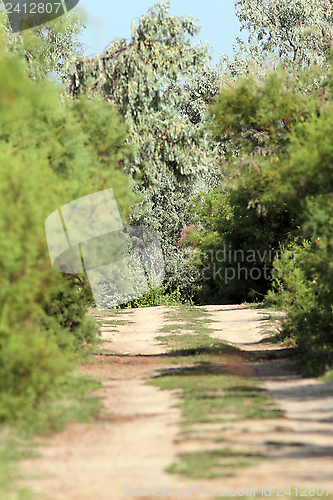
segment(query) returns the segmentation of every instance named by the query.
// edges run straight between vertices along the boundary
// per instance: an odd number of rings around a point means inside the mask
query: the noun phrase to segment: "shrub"
[[[90,289],[83,287],[76,276],[61,274],[52,269],[45,234],[45,219],[55,210],[72,200],[96,191],[112,187],[117,195],[124,195],[120,200],[119,207],[122,215],[134,198],[130,191],[128,177],[117,166],[127,151],[122,147],[126,131],[116,114],[110,110],[108,104],[101,101],[84,99],[73,102],[64,98],[61,104],[57,88],[48,82],[33,82],[24,75],[21,65],[14,57],[10,61],[0,56],[0,195],[3,207],[0,216],[0,309],[1,313],[0,332],[0,421],[15,421],[26,418],[42,404],[58,394],[65,375],[75,367],[76,353],[82,352],[87,343],[93,343],[98,331],[95,321],[86,316],[86,307],[92,298]]]
[[[283,261],[275,261],[274,265],[282,276],[276,283],[273,290],[269,291],[265,300],[266,304],[287,311],[287,316],[282,326],[281,338],[293,339],[300,351],[299,362],[303,374],[309,376],[320,375],[333,366],[333,320],[332,303],[333,297],[332,290],[333,270],[332,261],[328,258],[325,246],[320,240],[300,240],[289,245],[288,250],[292,252],[293,258]]]

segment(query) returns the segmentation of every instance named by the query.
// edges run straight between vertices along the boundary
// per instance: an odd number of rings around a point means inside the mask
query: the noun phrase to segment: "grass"
[[[295,341],[291,338],[287,338],[282,332],[282,325],[286,315],[285,313],[280,313],[278,314],[274,311],[264,311],[267,313],[267,317],[262,319],[266,320],[264,325],[260,327],[261,333],[267,336],[265,340],[269,340],[270,343],[273,343],[278,345],[282,345],[286,347],[295,347]]]
[[[115,355],[120,354],[110,349],[100,348],[98,348],[98,352],[93,352],[94,356],[103,355]],[[94,359],[93,363],[95,364],[99,362],[99,360],[94,358]]]
[[[229,448],[223,448],[219,450],[198,452],[196,453],[185,453],[180,455],[180,461],[166,469],[167,472],[174,473],[178,473],[194,479],[201,478],[213,479],[216,478],[235,476],[235,468],[246,467],[257,463],[259,457],[261,456],[250,451],[235,451]]]
[[[189,324],[196,321],[199,325],[201,321],[202,322],[207,323],[212,323],[216,320],[211,319],[209,312],[202,307],[184,305],[182,306],[174,306],[169,308],[169,311],[166,311],[165,314],[166,318],[170,321],[174,321],[175,322],[180,321],[184,323]]]
[[[15,467],[14,463],[20,460],[37,456],[37,454],[33,451],[31,442],[19,434],[16,430],[7,427],[1,429],[0,434],[0,498],[4,500],[29,500],[33,499],[33,495],[28,489],[19,487],[15,485],[15,480],[19,479],[20,477]]]
[[[98,325],[103,326],[110,326],[109,331],[117,331],[117,329],[111,327],[123,326],[129,324],[134,322],[128,319],[118,319],[113,316],[120,316],[118,315],[128,314],[128,312],[123,312],[121,309],[120,311],[116,310],[112,310],[112,314],[111,311],[108,316],[102,315],[100,316],[95,318]],[[104,341],[99,339],[99,341]]]
[[[190,306],[173,307],[165,314],[169,323],[161,328],[160,333],[169,333],[169,335],[160,335],[157,339],[169,347],[168,356],[171,362],[180,366],[163,370],[147,383],[169,390],[181,390],[179,406],[182,412],[181,431],[181,439],[205,439],[216,443],[226,441],[220,434],[224,423],[254,419],[279,418],[283,416],[272,399],[256,380],[248,376],[246,357],[239,349],[209,335],[214,330],[208,326],[213,323],[206,309]],[[222,477],[236,474],[236,469],[256,463],[262,457],[255,452],[234,450],[226,446],[218,450],[186,453],[179,456],[179,461],[168,468],[168,472],[181,473],[192,478],[209,478]],[[198,432],[198,424],[220,424],[221,428],[202,433]]]
[[[42,400],[37,405],[30,414],[26,412],[16,416],[16,420],[12,422],[18,430],[23,432],[29,437],[36,434],[40,435],[44,435],[55,432],[59,432],[64,429],[67,423],[72,422],[94,422],[93,415],[97,413],[102,406],[99,397],[91,395],[92,391],[102,386],[96,378],[89,375],[83,375],[78,370],[74,370],[71,374],[64,376],[62,381],[52,399]]]
[[[100,325],[108,325],[112,326],[125,325],[131,323],[133,323],[134,322],[129,320],[111,319],[105,319],[101,320],[97,320],[97,323]]]
[[[116,327],[120,325],[121,326],[126,325],[134,322],[128,319],[118,319],[114,316],[124,315],[130,313],[130,311],[116,310],[112,310],[107,312],[109,312],[110,316],[101,316],[96,319],[97,324],[101,326],[108,326],[108,332],[116,332],[118,331]],[[112,340],[106,340],[102,338],[96,339],[96,346],[98,351],[97,353],[95,348],[94,352],[90,352],[95,355],[100,354],[111,355],[116,353],[110,349],[100,348],[97,344],[104,344],[107,342],[112,343]],[[99,362],[96,359],[91,362]]]
[[[325,374],[320,377],[319,378],[319,379],[324,381],[326,382],[333,381],[333,370],[330,370],[325,373]]]
[[[232,421],[245,419],[278,418],[282,415],[280,411],[276,409],[273,401],[264,389],[260,387],[258,382],[252,379],[230,374],[221,367],[208,363],[201,363],[197,366],[181,368],[172,373],[168,369],[161,375],[151,380],[150,384],[159,386],[163,389],[182,389],[180,406],[184,419],[183,424]],[[223,415],[237,414],[231,418]]]
[[[82,422],[91,423],[95,422],[95,416],[103,406],[100,397],[91,395],[93,391],[101,387],[100,381],[89,375],[84,375],[76,368],[72,373],[66,374],[54,393],[47,399],[43,399],[32,409],[15,415],[9,425],[0,422],[0,500],[31,500],[33,496],[30,490],[16,486],[15,481],[19,476],[14,464],[19,460],[36,456],[31,438],[35,435],[45,435],[63,430],[68,422]],[[105,310],[96,320],[99,325],[110,325],[110,327],[127,324],[129,321],[120,317],[128,311],[107,311],[108,315],[104,317]],[[77,355],[78,362],[91,364],[100,361],[91,355],[102,340],[98,337],[93,345],[84,344],[84,350]],[[112,352],[105,349],[99,349],[99,353],[104,354]]]
[[[244,357],[240,350],[220,340],[211,337],[210,335],[214,330],[206,325],[216,322],[210,318],[210,314],[205,309],[191,306],[182,306],[180,307],[175,307],[165,313],[166,319],[172,323],[164,326],[158,331],[161,333],[169,333],[169,335],[159,335],[157,338],[161,343],[169,347],[168,357],[171,356],[171,362],[177,364],[194,364],[209,362],[209,363],[226,361],[241,362]]]
[[[33,435],[45,435],[63,430],[68,422],[94,422],[94,415],[98,413],[102,405],[100,398],[91,395],[92,391],[102,386],[93,376],[83,375],[76,369],[72,374],[65,376],[57,392],[52,399],[41,401],[30,413],[26,412],[16,416],[10,427],[4,424],[0,425],[0,500],[29,500],[33,498],[31,493],[28,489],[17,487],[14,482],[19,476],[15,467],[15,461],[36,456],[31,439]]]
[[[201,333],[193,334],[184,333],[182,334],[177,333],[167,336],[158,336],[157,339],[163,344],[167,345],[170,349],[167,355],[171,357],[171,362],[177,364],[185,364],[210,362],[208,363],[217,362],[229,361],[238,362],[236,361],[243,362],[244,356],[238,349],[219,340],[213,338],[206,334]]]

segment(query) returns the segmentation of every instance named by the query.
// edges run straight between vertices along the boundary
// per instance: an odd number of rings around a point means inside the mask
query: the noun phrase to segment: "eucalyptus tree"
[[[87,58],[78,57],[72,67],[69,88],[70,95],[77,99],[84,94],[91,96],[100,95],[119,111],[128,127],[127,143],[133,152],[130,160],[124,160],[123,167],[137,182],[136,190],[143,196],[142,202],[132,209],[131,224],[145,223],[156,227],[159,232],[166,261],[166,272],[172,283],[185,284],[178,273],[176,279],[171,280],[175,267],[182,268],[184,251],[177,244],[181,230],[190,222],[186,207],[192,195],[200,189],[206,189],[219,177],[218,168],[219,157],[217,149],[212,141],[212,135],[206,128],[208,114],[207,85],[212,96],[218,93],[218,77],[207,67],[210,58],[209,47],[205,44],[194,45],[191,39],[200,30],[191,16],[185,18],[168,15],[169,2],[159,2],[140,17],[138,25],[132,23],[132,35],[130,40],[118,39],[111,43],[102,54]]]
[[[163,174],[172,173],[180,180],[192,180],[199,174],[207,170],[211,162],[210,148],[207,143],[207,134],[202,124],[193,124],[186,114],[181,113],[185,89],[184,83],[204,68],[210,58],[208,45],[192,45],[190,38],[200,31],[191,17],[183,18],[168,16],[169,2],[160,2],[150,9],[147,14],[140,17],[139,25],[132,24],[132,39],[128,42],[124,39],[117,39],[108,46],[103,54],[88,58],[78,58],[73,69],[70,88],[72,95],[77,96],[83,93],[102,93],[106,99],[117,108],[129,126],[130,141],[134,154],[133,161],[125,167],[137,178],[141,173],[141,181],[147,186],[161,179]]]
[[[241,29],[248,29],[250,34],[247,43],[237,38],[238,47],[234,44],[234,54],[232,59],[223,54],[220,63],[220,70],[222,70],[232,78],[240,74],[262,73],[266,74],[283,61],[285,68],[297,75],[300,68],[308,68],[315,64],[328,69],[328,57],[333,39],[333,6],[331,0],[235,0],[235,12],[241,24]]]
[[[77,37],[80,32],[86,28],[81,17],[80,13],[72,11],[58,18],[39,26],[19,32],[13,32],[10,24],[9,19],[4,10],[0,10],[0,41],[2,50],[9,57],[19,58],[25,65],[25,69],[27,73],[31,78],[36,80],[45,78],[48,74],[53,73],[59,81],[63,81],[67,78],[69,62],[78,55],[83,53],[83,46],[79,41]]]

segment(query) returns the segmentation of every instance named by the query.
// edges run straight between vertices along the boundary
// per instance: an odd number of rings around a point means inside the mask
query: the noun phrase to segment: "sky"
[[[75,9],[83,9],[86,15],[85,22],[87,27],[79,37],[80,42],[86,45],[84,55],[90,55],[101,53],[110,42],[117,38],[131,39],[131,24],[132,20],[138,21],[139,17],[147,12],[159,0],[120,0],[112,2],[108,0],[81,0]],[[240,33],[240,23],[235,14],[234,0],[171,0],[169,14],[180,17],[192,16],[194,19],[198,19],[198,23],[201,27],[199,34],[192,39],[194,43],[207,41],[212,48],[213,59],[210,64],[215,68],[220,59],[219,52],[232,57],[232,43],[239,37],[246,42],[249,33],[245,30]]]

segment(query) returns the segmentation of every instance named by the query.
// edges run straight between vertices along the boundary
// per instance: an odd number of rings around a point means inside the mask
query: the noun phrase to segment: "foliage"
[[[32,450],[32,443],[29,441],[22,438],[17,431],[6,429],[1,429],[1,436],[0,461],[0,488],[1,498],[13,500],[33,500],[33,493],[26,488],[19,487],[12,483],[19,478],[19,475],[12,463],[21,459],[25,459],[35,457],[36,455]]]
[[[314,66],[308,70],[301,70],[295,78],[284,70],[277,70],[263,79],[256,80],[253,76],[239,78],[228,86],[222,87],[220,95],[211,109],[214,117],[212,129],[221,142],[226,141],[228,147],[225,164],[229,171],[229,178],[219,190],[196,199],[193,206],[197,219],[195,227],[190,230],[183,243],[197,249],[197,267],[203,269],[207,254],[219,261],[218,256],[225,249],[238,250],[242,267],[260,268],[261,256],[271,248],[273,257],[277,253],[274,276],[276,280],[275,293],[270,292],[268,297],[289,312],[284,327],[285,335],[293,336],[301,352],[304,372],[308,374],[321,373],[332,365],[332,313],[331,268],[333,241],[330,221],[332,217],[331,181],[332,149],[330,141],[332,123],[332,76]],[[231,264],[230,257],[215,265],[221,268],[222,277],[215,272],[215,290],[208,281],[203,285],[202,296],[218,292],[218,300],[225,301],[251,299],[250,288],[261,296],[271,287],[270,279],[263,283],[253,278],[252,283],[229,270],[230,281],[221,285]],[[245,264],[243,255],[250,251],[259,256]],[[318,77],[318,81],[323,76],[320,90],[310,83]],[[271,269],[273,260],[263,260]],[[212,275],[206,268],[202,274]],[[290,258],[294,251],[296,258]]]
[[[319,241],[304,241],[289,246],[294,258],[279,264],[282,273],[273,290],[268,293],[266,299],[266,304],[272,304],[287,311],[287,318],[284,322],[280,337],[293,339],[300,351],[299,361],[301,369],[304,375],[311,376],[321,374],[332,366],[333,341],[332,334],[332,327],[331,286],[332,276],[331,264],[325,251]]]
[[[285,333],[294,337],[302,351],[303,366],[307,374],[317,374],[332,366],[333,343],[332,328],[333,322],[332,299],[332,254],[333,244],[331,222],[333,201],[330,187],[332,174],[332,148],[330,131],[333,125],[332,118],[332,84],[330,79],[329,84],[330,89],[329,98],[321,114],[312,116],[307,122],[299,124],[293,133],[290,149],[290,158],[282,165],[271,187],[272,195],[279,199],[283,197],[294,211],[300,214],[305,241],[294,245],[295,259],[284,264],[282,278],[275,291],[268,296],[268,300],[276,301],[289,312],[284,328]]]
[[[62,374],[72,368],[72,363],[51,335],[46,335],[39,323],[37,315],[40,310],[41,297],[52,285],[52,276],[49,270],[43,232],[45,213],[50,205],[50,198],[44,198],[43,189],[47,189],[51,198],[53,191],[54,178],[44,165],[30,154],[30,164],[18,156],[13,158],[9,153],[9,148],[1,147],[1,195],[7,209],[1,216],[1,296],[0,365],[1,379],[0,420],[9,419],[14,420],[17,412],[23,412],[35,406],[37,402],[55,387]]]
[[[187,116],[193,124],[210,122],[210,118],[208,113],[210,104],[211,104],[218,93],[222,83],[221,76],[218,72],[208,65],[204,65],[189,79],[184,82],[182,95],[181,110],[181,114]]]
[[[173,172],[178,179],[189,179],[206,170],[210,160],[207,144],[207,135],[203,126],[199,124],[195,125],[185,117],[180,115],[181,102],[184,100],[182,80],[187,79],[203,67],[208,59],[208,46],[193,46],[189,38],[199,31],[192,18],[167,17],[169,2],[155,4],[146,15],[140,17],[139,25],[132,24],[132,40],[128,43],[123,39],[117,39],[108,46],[104,54],[91,58],[78,58],[72,72],[70,91],[76,96],[86,93],[101,94],[111,103],[115,105],[129,126],[129,142],[134,150],[134,160],[125,166],[135,176],[141,173],[142,179],[146,186],[160,179],[163,174]]]
[[[112,186],[116,196],[123,195],[119,205],[122,215],[135,198],[129,188],[129,178],[117,166],[128,150],[123,146],[126,130],[118,116],[110,111],[108,105],[97,99],[73,102],[66,98],[61,103],[54,85],[46,81],[32,81],[25,75],[20,60],[1,56],[0,63],[0,189],[4,208],[0,217],[0,319],[0,421],[16,422],[35,412],[43,404],[59,393],[63,375],[73,369],[77,353],[81,353],[87,343],[93,343],[97,333],[97,325],[86,316],[86,309],[92,294],[81,285],[85,278],[59,274],[52,269],[45,236],[45,220],[51,212],[74,199]],[[79,288],[74,282],[79,279]]]
[[[206,126],[208,105],[218,89],[218,75],[206,65],[209,58],[208,46],[202,45],[194,46],[190,38],[200,31],[191,17],[183,18],[168,16],[169,2],[155,4],[146,15],[140,17],[138,25],[132,24],[132,39],[128,42],[118,39],[110,44],[104,54],[91,58],[78,58],[72,72],[70,90],[75,97],[84,94],[102,95],[110,104],[114,104],[123,117],[129,129],[128,144],[133,152],[133,157],[124,164],[124,169],[139,181],[136,190],[142,197],[142,201],[133,208],[130,219],[131,225],[149,225],[157,230],[161,241],[166,269],[166,282],[168,290],[173,293],[179,285],[183,297],[191,298],[194,279],[193,274],[184,268],[184,259],[189,252],[176,244],[181,231],[190,221],[187,208],[190,198],[199,191],[216,182],[220,175],[218,168],[218,151]]]
[[[208,193],[202,193],[193,198],[191,205],[194,225],[187,236],[181,240],[182,245],[196,249],[191,262],[200,270],[201,280],[197,297],[204,302],[210,301],[239,302],[264,295],[270,286],[273,259],[281,243],[285,243],[295,234],[300,223],[299,210],[285,201],[284,197],[277,198],[272,196],[270,187],[279,174],[281,164],[288,157],[292,131],[298,123],[304,123],[314,114],[320,113],[323,106],[314,91],[305,94],[301,92],[312,77],[306,70],[298,81],[281,68],[260,81],[253,76],[242,77],[221,88],[219,96],[211,107],[213,119],[210,127],[224,149],[224,170],[229,172],[228,178],[216,189]],[[315,75],[320,70],[314,68]]]
[[[154,289],[150,288],[149,292],[143,296],[133,300],[119,307],[121,308],[128,308],[149,307],[165,305],[166,306],[175,305],[179,305],[182,301],[181,294],[179,288],[172,292],[168,292],[168,288],[166,284],[158,287]]]
[[[43,25],[16,33],[12,32],[8,17],[2,9],[0,12],[0,20],[1,44],[8,57],[19,58],[27,74],[33,79],[43,79],[50,74],[62,81],[66,80],[68,68],[73,58],[82,53],[82,44],[78,41],[77,36],[85,27],[79,14],[72,11],[54,20]]]
[[[329,140],[332,81],[330,48],[332,44],[332,14],[330,2],[298,1],[289,2],[241,0],[236,2],[236,13],[244,28],[251,30],[248,44],[238,39],[239,49],[234,45],[234,60],[222,55],[219,70],[223,85],[218,99],[212,107],[213,129],[225,157],[225,170],[229,170],[229,177],[223,188],[193,201],[197,219],[196,226],[190,228],[186,244],[196,248],[196,266],[203,269],[203,256],[221,251],[225,242],[233,248],[246,249],[250,241],[252,249],[263,249],[269,242],[278,254],[274,264],[276,281],[274,287],[268,294],[267,301],[287,310],[288,315],[283,327],[283,335],[293,338],[300,349],[302,370],[307,374],[317,374],[332,366],[332,312],[331,281],[332,241],[330,223],[332,212],[332,202],[330,193],[331,145]],[[234,292],[243,298],[250,295],[244,282],[237,282]],[[202,295],[209,296],[217,290],[206,284],[202,290]],[[217,300],[232,298],[222,286]],[[221,207],[220,217],[214,211],[219,202]],[[212,216],[207,223],[207,216],[212,208]],[[256,285],[255,292],[264,293]]]
[[[239,75],[260,74],[265,75],[276,68],[282,61],[285,68],[296,76],[301,69],[308,68],[316,64],[328,70],[328,62],[329,52],[333,39],[332,16],[333,14],[331,0],[235,0],[236,14],[241,24],[241,29],[247,29],[250,33],[247,44],[237,37],[238,46],[233,45],[234,53],[232,59],[223,54],[220,63],[220,71],[234,78]]]
[[[146,190],[138,189],[143,195],[143,200],[135,205],[129,219],[133,225],[151,226],[158,232],[162,245],[165,269],[165,284],[169,292],[175,292],[178,286],[183,300],[191,300],[194,292],[197,272],[194,267],[185,263],[192,251],[179,245],[178,241],[182,230],[192,222],[192,215],[189,210],[189,203],[192,196],[203,190],[211,189],[218,182],[220,175],[211,175],[202,176],[196,183],[181,183],[169,176],[164,176],[158,185]]]

